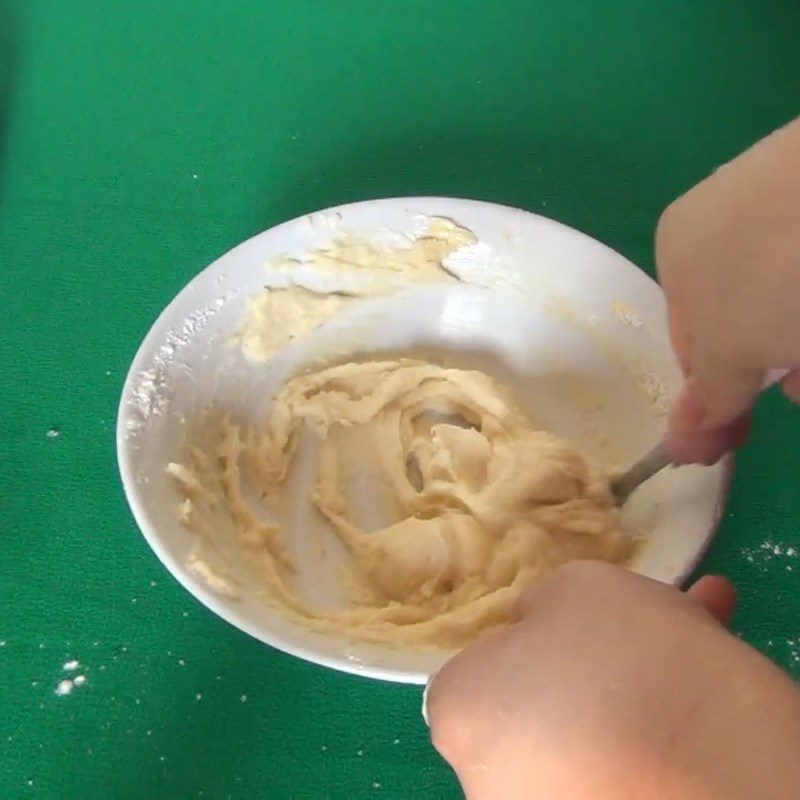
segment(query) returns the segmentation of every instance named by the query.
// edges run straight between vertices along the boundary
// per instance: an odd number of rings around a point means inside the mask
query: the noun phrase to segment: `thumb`
[[[727,627],[732,618],[736,603],[736,591],[732,584],[727,578],[717,575],[708,575],[701,578],[688,590],[687,594],[702,605],[723,625]]]

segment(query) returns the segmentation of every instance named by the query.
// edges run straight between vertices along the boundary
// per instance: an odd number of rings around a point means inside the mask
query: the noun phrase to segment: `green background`
[[[150,552],[127,510],[115,466],[114,413],[128,363],[157,313],[196,272],[242,239],[303,212],[347,201],[395,195],[442,194],[492,200],[543,212],[600,238],[650,271],[653,223],[669,200],[760,136],[800,112],[800,6],[797,2],[726,0],[524,2],[305,0],[87,2],[75,0],[0,2],[0,374],[3,380],[0,419],[0,795],[4,798],[457,798],[456,782],[431,749],[419,713],[419,689],[374,683],[322,670],[272,651],[212,616],[172,580]],[[703,568],[728,572],[742,591],[736,630],[800,678],[800,560],[785,551],[800,546],[799,415],[774,392],[758,408],[753,444],[742,453],[725,522]],[[54,695],[64,662],[75,658],[88,682],[66,697]]]

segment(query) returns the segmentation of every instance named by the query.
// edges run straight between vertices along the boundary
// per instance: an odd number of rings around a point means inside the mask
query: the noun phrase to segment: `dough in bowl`
[[[636,547],[636,536],[623,525],[608,488],[608,476],[566,441],[537,428],[506,390],[483,372],[442,367],[422,360],[398,359],[336,365],[290,379],[272,401],[264,424],[244,427],[218,409],[200,415],[189,424],[183,463],[168,466],[185,498],[180,510],[181,522],[199,536],[192,563],[217,589],[234,595],[237,590],[224,556],[234,548],[257,574],[268,600],[307,626],[361,640],[400,646],[457,647],[507,620],[514,601],[525,584],[542,578],[563,563],[580,557],[626,564]],[[291,530],[277,522],[286,511],[287,487],[305,436],[318,441],[311,501],[346,549],[348,558],[342,579],[349,605],[343,609],[317,607],[298,592]],[[385,512],[381,525],[369,527],[354,498],[354,484],[365,477]]]

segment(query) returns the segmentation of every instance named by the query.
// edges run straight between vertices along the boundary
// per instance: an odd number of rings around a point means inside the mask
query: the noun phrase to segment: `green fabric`
[[[126,507],[115,467],[114,412],[127,365],[157,313],[194,274],[241,239],[303,212],[342,202],[393,195],[438,194],[483,198],[542,212],[594,235],[650,270],[652,231],[660,209],[673,197],[760,136],[800,112],[800,6],[793,0],[756,3],[639,0],[366,2],[357,0],[181,1],[0,0],[0,265],[2,269],[0,457],[2,554],[0,595],[0,796],[7,798],[457,798],[457,784],[427,743],[418,689],[373,683],[325,671],[268,649],[209,614],[167,575],[141,537]],[[742,454],[724,524],[703,568],[731,574],[742,592],[736,630],[800,678],[800,560],[784,554],[791,545],[800,550],[798,472],[800,414],[774,393],[757,410],[753,444]],[[53,693],[71,658],[88,681],[65,697]]]

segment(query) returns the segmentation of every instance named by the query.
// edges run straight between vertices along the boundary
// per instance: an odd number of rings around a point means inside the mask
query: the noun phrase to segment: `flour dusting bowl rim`
[[[644,315],[657,331],[648,333],[663,351],[665,338],[661,289],[649,276],[611,248],[560,222],[523,210],[475,200],[440,197],[409,197],[367,201],[337,206],[295,218],[252,237],[221,256],[192,279],[165,308],[147,333],[131,364],[120,398],[116,435],[118,463],[126,497],[139,528],[156,555],[181,585],[214,613],[255,638],[286,653],[329,668],[390,681],[423,684],[448,654],[441,652],[422,654],[417,658],[344,642],[336,649],[317,635],[299,632],[279,621],[263,601],[264,619],[245,614],[236,602],[217,593],[188,569],[185,558],[176,557],[170,536],[153,521],[150,480],[136,464],[141,451],[156,446],[146,432],[153,419],[168,412],[176,355],[196,348],[218,315],[229,314],[224,329],[232,335],[231,307],[240,317],[248,298],[264,284],[259,277],[269,259],[283,252],[296,236],[321,220],[323,229],[332,220],[350,222],[360,231],[421,215],[445,217],[476,231],[479,243],[494,237],[497,253],[506,246],[513,252],[516,242],[549,240],[547,252],[526,251],[523,263],[513,257],[461,263],[468,273],[481,279],[490,274],[506,285],[526,278],[527,260],[540,261],[539,271],[557,281],[563,278],[570,292],[578,279],[596,280],[600,270],[609,270],[615,294],[631,296],[648,307]],[[675,584],[683,583],[702,558],[720,521],[732,471],[732,458],[712,468],[689,468],[702,484],[702,523],[676,561],[656,576]],[[626,301],[614,310],[617,321],[600,320],[600,328],[619,321],[636,328],[644,324]],[[547,293],[545,285],[536,285],[535,292]]]

